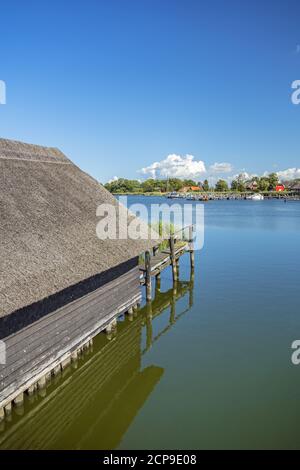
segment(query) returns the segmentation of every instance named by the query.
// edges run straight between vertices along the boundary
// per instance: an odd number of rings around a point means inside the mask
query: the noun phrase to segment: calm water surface
[[[132,322],[127,317],[120,320],[116,337],[110,343],[103,334],[95,338],[94,349],[79,361],[77,368],[68,370],[40,396],[25,400],[25,404],[0,431],[0,448],[100,449],[105,448],[135,449],[142,448],[300,448],[298,425],[300,418],[300,368],[291,364],[291,342],[300,338],[300,291],[299,287],[300,269],[299,239],[300,223],[300,203],[275,201],[216,201],[205,204],[205,247],[196,254],[195,280],[190,278],[188,254],[180,260],[180,279],[176,292],[172,289],[171,274],[169,268],[162,274],[161,291],[154,292],[152,306],[143,306]],[[166,199],[133,197],[128,202],[166,202]]]

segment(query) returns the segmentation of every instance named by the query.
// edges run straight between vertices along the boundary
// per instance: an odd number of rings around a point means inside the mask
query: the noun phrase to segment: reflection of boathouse
[[[93,353],[86,351],[85,355],[62,373],[63,377],[59,376],[43,391],[44,397],[37,395],[26,399],[24,405],[24,414],[19,416],[13,415],[11,423],[5,422],[5,431],[0,434],[0,449],[91,448],[98,449],[102,448],[111,449],[116,448],[135,417],[163,375],[163,368],[153,365],[142,369],[142,357],[151,345],[161,338],[192,306],[193,298],[193,280],[188,282],[178,281],[175,288],[165,292],[157,290],[153,301],[141,309],[137,316],[129,318],[128,316],[118,323],[117,333],[111,342],[103,335],[99,335],[94,342]],[[152,325],[163,312],[166,325],[154,336]],[[176,302],[187,295],[188,305],[180,312],[176,312]],[[142,333],[146,329],[146,340]],[[15,411],[21,413],[22,407]]]

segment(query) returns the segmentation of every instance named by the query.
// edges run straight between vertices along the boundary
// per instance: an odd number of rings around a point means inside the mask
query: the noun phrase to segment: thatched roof
[[[0,232],[0,318],[44,299],[133,258],[155,244],[150,241],[118,240],[99,240],[96,235],[96,226],[100,219],[96,215],[96,209],[99,204],[107,203],[119,207],[118,201],[94,179],[82,171],[57,149],[38,146],[0,139],[0,213],[1,217]]]

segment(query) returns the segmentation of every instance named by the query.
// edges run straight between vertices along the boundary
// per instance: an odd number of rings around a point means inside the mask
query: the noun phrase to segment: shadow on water
[[[135,317],[123,317],[119,323],[116,336],[109,342],[103,333],[94,338],[93,351],[89,351],[78,362],[64,371],[61,376],[52,380],[42,394],[26,398],[23,408],[16,409],[8,422],[2,424],[0,431],[0,449],[113,449],[117,447],[136,416],[164,374],[164,369],[153,364],[142,369],[142,358],[151,346],[165,335],[192,306],[194,281],[192,275],[189,281],[178,281],[172,288],[165,292],[160,292],[160,282],[156,283],[154,300],[140,309]],[[152,325],[153,320],[163,314],[168,314],[168,309],[170,313],[167,326],[154,335]],[[178,300],[188,295],[188,306],[185,310],[177,312],[176,305]]]

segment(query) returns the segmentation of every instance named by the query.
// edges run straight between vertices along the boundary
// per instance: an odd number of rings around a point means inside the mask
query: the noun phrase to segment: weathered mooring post
[[[194,228],[192,224],[189,228],[189,245],[190,257],[190,261],[191,271],[195,270],[194,269],[194,233]]]
[[[180,275],[180,258],[178,257],[175,262],[176,262],[176,269],[177,279],[179,279]]]
[[[107,339],[110,340],[111,340],[116,333],[117,325],[117,320],[115,317],[106,327],[105,332],[106,330]]]
[[[153,246],[153,255],[156,256],[156,254],[157,254],[159,250],[159,246],[155,246],[154,248]]]
[[[146,287],[146,299],[147,301],[151,301],[152,295],[151,276],[151,259],[150,252],[148,251],[146,251],[145,256],[145,269],[146,277],[145,275]]]
[[[133,307],[130,307],[127,312],[129,320],[129,321],[133,321],[134,314],[134,310]]]
[[[161,275],[160,270],[155,276],[155,291],[158,292],[160,291],[161,281]],[[159,252],[159,246],[155,246],[153,249],[153,256],[156,256]]]
[[[173,233],[170,237],[169,243],[170,247],[170,253],[171,263],[172,269],[173,283],[175,283],[177,279],[177,269],[175,255],[175,242]]]
[[[3,421],[4,421],[5,417],[5,412],[3,407],[1,407],[0,410],[0,422]]]

